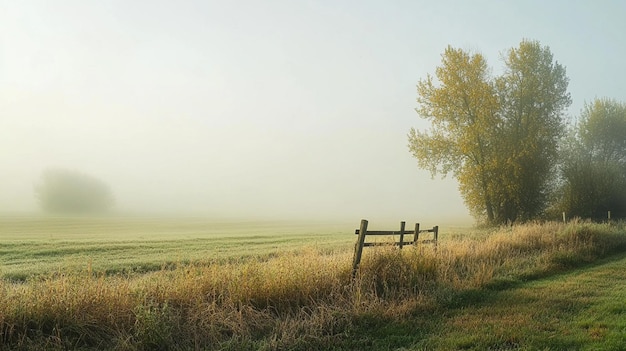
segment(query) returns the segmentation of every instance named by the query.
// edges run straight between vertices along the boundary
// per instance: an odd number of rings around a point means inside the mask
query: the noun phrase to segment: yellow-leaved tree
[[[509,49],[504,72],[500,77],[492,77],[484,56],[449,47],[442,53],[442,62],[435,72],[435,78],[429,75],[417,84],[418,114],[432,123],[429,131],[409,130],[409,148],[421,167],[430,170],[432,174],[452,174],[458,181],[462,197],[474,216],[491,224],[530,219],[540,214],[546,206],[557,152],[557,143],[564,130],[563,115],[565,109],[571,102],[567,89],[568,80],[563,66],[553,61],[550,50],[534,41],[521,41],[519,48]]]
[[[502,158],[499,182],[505,186],[498,193],[500,206],[498,222],[509,220],[530,220],[542,214],[548,204],[550,194],[554,191],[557,165],[558,145],[566,130],[564,119],[565,110],[571,103],[570,95],[567,91],[568,81],[564,67],[555,61],[548,47],[542,47],[538,41],[522,41],[518,47],[508,50],[505,60],[505,73],[496,79],[502,108],[501,113],[504,124],[500,154]]]

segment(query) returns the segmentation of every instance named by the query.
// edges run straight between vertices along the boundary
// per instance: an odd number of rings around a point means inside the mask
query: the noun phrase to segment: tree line
[[[572,217],[599,219],[607,217],[607,212],[611,211],[614,218],[626,218],[626,105],[615,100],[599,99],[586,104],[576,122],[570,125],[566,118],[566,111],[572,101],[567,89],[569,81],[565,67],[555,60],[549,48],[536,41],[524,40],[519,45],[506,51],[503,60],[504,65],[501,75],[494,76],[483,55],[449,47],[443,52],[441,64],[436,68],[434,76],[429,74],[417,84],[417,114],[431,123],[430,129],[425,131],[411,129],[408,136],[410,151],[417,160],[419,166],[430,171],[433,176],[451,174],[458,180],[460,193],[472,215],[480,221],[494,225],[535,219],[554,217],[563,212]]]

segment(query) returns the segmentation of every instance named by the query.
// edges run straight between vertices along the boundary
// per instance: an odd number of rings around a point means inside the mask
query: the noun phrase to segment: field
[[[289,221],[219,221],[193,217],[187,218],[145,218],[139,217],[105,218],[80,218],[13,216],[0,218],[0,277],[10,280],[23,281],[29,276],[59,271],[65,272],[89,269],[97,272],[116,273],[142,273],[194,262],[214,262],[243,261],[254,258],[258,259],[296,251],[308,247],[330,252],[350,250],[355,238],[349,234],[352,225],[344,223],[320,223]]]
[[[0,349],[220,350],[307,350],[326,349],[349,350],[506,350],[625,349],[626,330],[625,288],[626,284],[626,227],[622,224],[548,223],[480,230],[441,227],[439,246],[426,245],[399,250],[390,248],[366,248],[357,280],[350,279],[355,223],[251,222],[212,221],[199,218],[174,219],[124,218],[68,218],[24,217],[0,217]]]

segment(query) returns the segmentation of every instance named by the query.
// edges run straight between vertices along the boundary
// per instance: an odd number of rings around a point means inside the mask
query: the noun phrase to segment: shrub
[[[94,177],[79,172],[61,169],[49,169],[43,172],[41,182],[35,189],[41,208],[45,211],[53,213],[69,213],[76,214],[99,213],[107,211],[113,206],[114,202],[112,192],[106,183]]]

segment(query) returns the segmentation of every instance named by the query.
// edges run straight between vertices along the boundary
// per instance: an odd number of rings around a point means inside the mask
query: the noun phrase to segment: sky
[[[67,0],[0,0],[0,212],[29,212],[39,210],[33,190],[45,168],[66,168],[95,176],[112,187],[118,213],[174,214],[280,218],[401,221],[428,223],[473,223],[452,178],[440,179],[419,168],[406,147],[409,129],[426,130],[430,125],[416,114],[416,84],[439,65],[442,53],[448,45],[485,55],[495,75],[502,67],[502,54],[527,38],[550,47],[556,61],[566,67],[573,104],[567,114],[574,119],[584,104],[600,96],[626,101],[626,71],[623,64],[626,53],[626,2],[601,0],[452,1],[248,0],[218,1],[111,0],[101,1]]]

